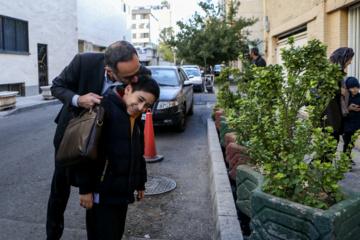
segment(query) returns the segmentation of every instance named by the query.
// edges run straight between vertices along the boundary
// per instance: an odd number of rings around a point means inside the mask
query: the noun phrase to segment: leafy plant
[[[270,65],[264,68],[258,68],[254,65],[246,66],[246,61],[242,62],[246,67],[245,73],[241,73],[237,70],[226,69],[225,71],[230,71],[235,78],[240,78],[238,85],[237,97],[232,97],[224,84],[220,97],[226,101],[222,104],[227,107],[229,126],[237,131],[239,143],[252,150],[245,153],[256,160],[259,165],[263,166],[267,175],[263,187],[265,192],[310,206],[325,209],[345,198],[339,189],[337,182],[343,179],[350,165],[348,156],[342,152],[339,157],[336,153],[337,143],[330,134],[332,127],[322,128],[323,113],[338,86],[338,80],[343,79],[339,66],[327,63],[326,54],[326,47],[318,40],[310,41],[308,45],[301,47],[294,47],[294,38],[290,37],[288,41],[291,47],[281,49],[284,67],[277,65]],[[299,118],[299,112],[302,108],[309,115],[306,119]],[[318,94],[309,94],[313,88],[317,89]],[[322,162],[325,157],[334,163]],[[305,164],[313,159],[312,165]]]

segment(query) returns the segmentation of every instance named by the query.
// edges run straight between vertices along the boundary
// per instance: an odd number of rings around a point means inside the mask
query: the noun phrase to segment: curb
[[[62,104],[59,100],[55,99],[57,100],[46,100],[46,102],[34,104],[34,105],[25,106],[21,107],[17,107],[14,109],[7,112],[6,114],[2,115],[2,117],[9,116],[15,114],[32,110],[40,108],[47,106],[53,105]]]
[[[208,119],[207,124],[207,134],[209,154],[210,180],[212,203],[212,207],[215,230],[213,239],[220,240],[235,240],[233,239],[243,240],[243,237],[238,218],[235,203],[233,197],[230,183],[223,156],[222,150],[220,146],[219,138],[216,129],[215,123],[212,119]]]

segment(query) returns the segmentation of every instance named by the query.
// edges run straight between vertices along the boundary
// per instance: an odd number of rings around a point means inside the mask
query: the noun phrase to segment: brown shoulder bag
[[[57,166],[64,167],[69,167],[78,165],[84,163],[84,162],[93,160],[97,158],[98,148],[98,144],[100,136],[103,123],[104,110],[100,105],[96,105],[90,109],[85,110],[77,117],[71,120],[70,121],[66,129],[58,150],[55,160]]]

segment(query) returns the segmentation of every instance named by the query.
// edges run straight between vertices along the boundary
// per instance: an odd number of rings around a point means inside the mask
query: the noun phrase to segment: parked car
[[[214,66],[214,74],[215,76],[219,76],[220,74],[221,69],[226,67],[225,66],[224,64],[218,64]]]
[[[205,82],[201,75],[201,72],[199,67],[195,65],[185,65],[181,67],[184,69],[188,76],[190,81],[193,83],[193,88],[199,90],[200,92],[204,92]]]
[[[181,67],[171,66],[151,66],[147,67],[152,71],[152,76],[158,83],[160,87],[160,98],[152,105],[152,110],[153,126],[173,126],[177,131],[181,132],[185,131],[186,121],[186,115],[190,115],[193,114],[194,101],[193,86],[186,73]],[[145,120],[146,116],[144,112],[141,119]]]

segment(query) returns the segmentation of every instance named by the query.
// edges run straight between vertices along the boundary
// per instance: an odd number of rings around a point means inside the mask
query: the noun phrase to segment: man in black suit
[[[251,63],[251,64],[255,64],[258,67],[264,67],[266,66],[266,62],[259,54],[259,49],[256,47],[252,47],[254,48],[251,48],[249,53],[252,59],[253,59]]]
[[[52,95],[59,99],[63,104],[63,106],[55,120],[57,126],[54,138],[55,156],[57,152],[65,130],[69,122],[73,117],[77,116],[86,108],[90,108],[95,104],[99,104],[102,98],[101,94],[106,92],[109,87],[115,85],[128,84],[132,82],[137,82],[137,76],[140,74],[146,74],[151,75],[151,71],[140,65],[137,53],[133,45],[125,41],[118,41],[109,46],[104,53],[87,53],[77,54],[70,63],[53,82],[51,89]],[[62,235],[64,227],[64,214],[70,193],[71,187],[67,180],[67,169],[61,167],[55,166],[48,206],[46,227],[47,239],[60,239]]]

